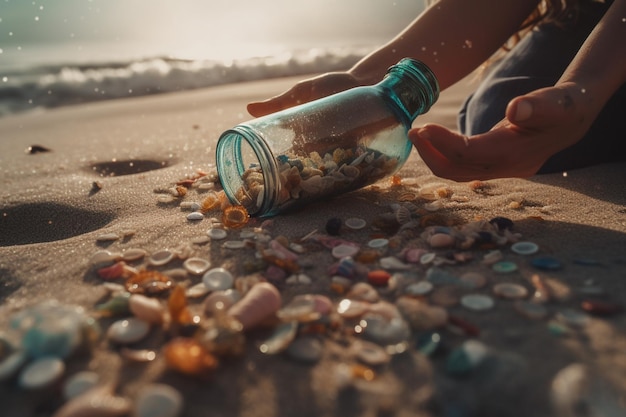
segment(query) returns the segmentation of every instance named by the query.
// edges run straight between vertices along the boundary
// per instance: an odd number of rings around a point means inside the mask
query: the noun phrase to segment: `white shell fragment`
[[[144,249],[138,248],[129,248],[131,249],[124,250],[121,256],[122,256],[122,260],[127,261],[125,262],[130,262],[142,259],[143,258],[147,255],[147,253]]]
[[[99,382],[100,378],[97,373],[88,371],[82,371],[71,376],[65,383],[63,387],[63,395],[66,400],[70,400],[85,393],[96,386]]]
[[[119,417],[126,416],[130,410],[131,402],[125,398],[112,395],[110,387],[101,387],[92,389],[81,395],[65,403],[54,415],[54,417],[81,417],[85,416],[112,417]]]
[[[532,242],[523,241],[521,242],[517,242],[511,245],[511,250],[516,253],[520,255],[531,255],[537,253],[539,248],[538,245]]]
[[[189,273],[196,275],[202,275],[210,268],[211,264],[208,260],[196,257],[192,257],[184,261],[183,266]]]
[[[204,215],[200,212],[199,211],[195,211],[195,212],[190,213],[186,216],[187,220],[192,221],[199,221],[204,219]]]
[[[203,282],[200,282],[186,289],[185,295],[189,298],[200,298],[206,296],[210,291]]]
[[[212,239],[215,240],[219,240],[223,239],[227,237],[227,232],[225,229],[217,228],[212,228],[207,231],[207,235]]]
[[[467,294],[462,297],[460,301],[463,306],[471,310],[478,311],[482,311],[487,310],[493,308],[495,303],[493,299],[486,295],[480,294]]]
[[[134,343],[146,337],[150,329],[150,324],[147,322],[138,318],[129,318],[127,319],[119,320],[113,323],[109,328],[107,332],[107,336],[110,341],[120,344],[127,344]]]
[[[350,218],[346,219],[344,223],[346,227],[347,227],[353,230],[358,230],[363,229],[366,225],[367,224],[365,220],[360,218],[352,217],[354,218]]]
[[[22,389],[39,389],[48,386],[59,379],[65,371],[65,364],[61,359],[54,357],[43,357],[32,362],[23,369],[19,376],[19,384]]]
[[[519,284],[511,283],[499,283],[494,285],[493,290],[494,294],[504,298],[511,299],[518,299],[525,298],[528,294],[528,290],[523,286]]]
[[[99,242],[111,242],[120,239],[120,236],[116,233],[106,233],[96,237],[96,241]]]
[[[156,252],[151,255],[149,259],[149,263],[154,266],[161,266],[166,264],[173,260],[175,256],[174,252],[168,249],[164,249]]]
[[[157,325],[162,324],[165,313],[165,307],[158,299],[149,297],[139,294],[132,294],[129,298],[129,309],[134,315],[136,317],[146,322]]]
[[[369,241],[368,244],[369,247],[375,249],[383,249],[387,247],[389,242],[388,239],[381,238],[377,238]]]
[[[356,255],[359,251],[359,247],[355,245],[345,244],[339,244],[332,249],[332,254],[336,259],[340,259],[346,257],[350,257]]]
[[[19,350],[12,353],[6,357],[0,363],[0,382],[6,381],[16,374],[21,367],[25,364],[28,359],[28,355],[23,350]]]
[[[164,384],[150,384],[143,387],[139,392],[135,401],[133,413],[133,417],[179,417],[183,408],[183,398],[179,391],[168,385]]]
[[[107,264],[111,264],[117,261],[120,257],[120,253],[115,253],[105,250],[96,251],[92,256],[90,260],[90,264],[95,266],[99,266]]]
[[[245,247],[246,247],[246,242],[242,240],[231,240],[223,243],[222,247],[229,249],[241,249]]]
[[[226,290],[232,288],[234,282],[234,278],[232,274],[227,270],[221,267],[211,269],[204,274],[202,279],[204,284],[209,290],[213,291]]]

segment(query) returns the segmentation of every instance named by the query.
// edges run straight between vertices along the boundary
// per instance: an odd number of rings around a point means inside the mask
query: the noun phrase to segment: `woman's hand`
[[[481,180],[510,177],[529,177],[535,174],[550,156],[572,145],[582,138],[597,115],[598,110],[594,104],[593,94],[575,83],[567,83],[552,87],[544,88],[514,99],[508,105],[505,118],[488,132],[470,137],[466,137],[438,125],[431,124],[420,128],[410,129],[409,136],[424,161],[436,176],[457,181]]]
[[[279,95],[264,101],[249,103],[247,109],[252,116],[259,117],[320,98],[355,87],[362,85],[350,72],[332,72],[299,82],[290,89]]]

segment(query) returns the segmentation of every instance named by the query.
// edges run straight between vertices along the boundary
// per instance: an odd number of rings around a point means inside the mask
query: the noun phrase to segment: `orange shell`
[[[246,225],[249,219],[249,215],[245,207],[241,206],[229,206],[224,209],[222,218],[222,222],[226,227],[231,228],[238,228],[242,227]]]

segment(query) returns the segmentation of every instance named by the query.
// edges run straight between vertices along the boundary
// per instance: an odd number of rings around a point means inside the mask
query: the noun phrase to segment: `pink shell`
[[[254,327],[277,312],[281,308],[282,301],[280,293],[273,285],[266,282],[262,282],[255,285],[244,295],[242,299],[235,304],[228,310],[228,314],[240,321],[243,326],[244,331]]]

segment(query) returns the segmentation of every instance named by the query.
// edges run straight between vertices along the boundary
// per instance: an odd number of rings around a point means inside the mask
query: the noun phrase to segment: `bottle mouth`
[[[226,196],[232,204],[244,206],[251,216],[260,215],[271,215],[271,202],[276,200],[280,185],[273,174],[278,172],[272,152],[266,142],[260,134],[249,127],[244,125],[240,125],[224,132],[218,140],[216,150],[216,165],[220,181]]]
[[[423,94],[420,113],[426,113],[434,103],[438,100],[440,89],[438,81],[432,70],[425,64],[421,61],[411,58],[402,58],[399,62],[388,69],[385,78],[391,74],[398,73],[410,79],[421,88],[415,89]]]

